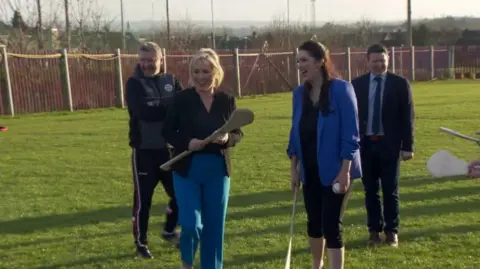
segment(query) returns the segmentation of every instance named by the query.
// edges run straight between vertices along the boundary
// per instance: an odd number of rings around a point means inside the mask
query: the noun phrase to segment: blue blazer
[[[317,153],[319,174],[322,184],[325,186],[331,185],[340,171],[344,159],[352,160],[350,175],[352,180],[362,177],[361,162],[359,149],[360,145],[358,112],[356,96],[352,84],[346,81],[338,79],[333,79],[329,92],[329,113],[324,116],[319,110],[319,115],[317,125]],[[300,164],[300,174],[302,182],[305,182],[299,129],[299,125],[303,109],[303,96],[304,86],[300,85],[293,91],[293,107],[292,122],[287,152],[288,157],[296,156]]]

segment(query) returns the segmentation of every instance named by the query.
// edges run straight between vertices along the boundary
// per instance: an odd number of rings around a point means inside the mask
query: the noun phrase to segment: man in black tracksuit
[[[166,221],[162,235],[165,240],[177,244],[179,234],[176,230],[178,218],[178,208],[174,194],[172,173],[160,170],[159,166],[170,159],[169,149],[162,136],[163,123],[167,110],[171,104],[176,93],[182,89],[181,84],[172,75],[161,72],[163,57],[161,50],[155,43],[150,42],[141,46],[139,53],[140,61],[135,70],[134,75],[129,78],[126,84],[126,98],[130,120],[129,143],[132,148],[132,163],[134,190],[133,213],[132,221],[133,227],[133,233],[138,254],[145,258],[153,258],[148,246],[147,236],[148,224],[154,190],[160,181],[170,198],[169,205],[166,214]]]

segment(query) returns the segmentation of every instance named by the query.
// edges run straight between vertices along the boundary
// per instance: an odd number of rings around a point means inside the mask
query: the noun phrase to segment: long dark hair
[[[330,56],[328,49],[321,43],[309,40],[300,45],[298,49],[306,52],[312,57],[316,60],[320,61],[321,59],[324,62],[320,69],[323,79],[321,87],[321,92],[319,102],[319,110],[325,115],[329,113],[329,90],[332,83],[333,78],[338,76],[335,70],[332,62]],[[313,85],[309,82],[304,82],[304,89],[305,97],[309,98]]]

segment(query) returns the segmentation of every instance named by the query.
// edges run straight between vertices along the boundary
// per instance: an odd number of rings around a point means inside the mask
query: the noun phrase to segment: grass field
[[[156,193],[150,228],[151,247],[156,259],[149,261],[133,260],[131,225],[132,184],[130,168],[130,151],[127,144],[127,113],[123,110],[113,109],[96,111],[37,115],[10,119],[0,117],[0,125],[8,125],[9,131],[0,134],[0,195],[3,199],[0,206],[0,268],[154,268],[169,269],[179,267],[178,252],[159,238],[166,199],[161,187]],[[401,166],[401,219],[400,246],[397,250],[385,247],[372,249],[366,247],[365,214],[361,183],[357,182],[344,221],[347,250],[346,269],[369,269],[376,268],[401,269],[480,268],[480,180],[464,179],[429,179],[424,165],[429,156],[439,149],[447,149],[465,159],[480,157],[479,148],[472,143],[440,133],[437,128],[445,126],[470,134],[480,128],[480,84],[473,82],[436,82],[413,84],[417,118],[415,159]],[[256,114],[256,122],[244,129],[245,137],[234,152],[234,171],[228,216],[225,249],[225,269],[278,269],[283,267],[288,242],[289,218],[291,211],[291,194],[289,190],[289,167],[285,151],[290,122],[291,94],[279,94],[268,96],[246,98],[239,101],[239,106],[251,108]],[[300,202],[296,222],[296,234],[293,247],[293,269],[310,268],[303,203]]]

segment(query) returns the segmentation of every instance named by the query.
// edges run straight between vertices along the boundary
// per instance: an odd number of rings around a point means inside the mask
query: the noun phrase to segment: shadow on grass
[[[433,241],[437,241],[438,238],[447,235],[461,234],[463,235],[467,233],[476,232],[480,232],[480,223],[475,223],[477,224],[461,225],[457,226],[428,229],[408,230],[399,234],[399,243],[405,242],[406,243],[415,241],[420,238],[425,239],[430,239]],[[365,235],[365,239],[361,239],[352,241],[346,241],[346,249],[358,249],[367,247],[367,238]]]
[[[288,248],[287,242],[285,245],[285,250],[280,252],[280,251],[261,254],[254,253],[250,254],[244,254],[234,255],[231,259],[224,261],[224,268],[228,268],[231,266],[238,266],[257,265],[262,263],[275,261],[278,260],[284,260],[286,256]],[[308,246],[301,248],[296,248],[292,249],[292,261],[296,255],[304,254],[309,252]]]
[[[480,186],[463,186],[454,188],[421,192],[416,192],[400,194],[400,203],[405,202],[418,202],[438,199],[444,197],[464,197],[480,193]],[[292,205],[287,205],[283,206],[279,206],[232,213],[227,216],[227,220],[233,220],[252,219],[270,217],[286,215],[291,214],[291,209]],[[420,207],[401,209],[402,216],[405,215],[415,214],[417,212],[423,211],[423,208],[429,208],[433,207],[437,211],[431,212],[424,212],[427,214],[434,214],[437,212],[441,213],[447,211],[442,209],[443,207],[455,209],[456,204],[462,204],[462,202],[458,202],[437,207],[436,205],[428,205]],[[347,210],[364,208],[364,199],[363,192],[358,192],[356,188],[354,193],[348,202]],[[299,197],[297,208],[303,211],[303,197]],[[346,216],[345,222],[349,224],[349,216]],[[473,201],[473,203],[478,203],[478,201]],[[364,213],[362,212],[362,217],[364,217]],[[457,211],[461,213],[465,211]],[[407,213],[411,211],[413,213]]]
[[[417,192],[403,193],[400,189],[399,200],[400,198],[400,203],[405,202],[413,202],[422,201],[433,200],[446,197],[463,197],[471,195],[476,195],[480,193],[480,185],[478,186],[463,186],[444,189],[435,190],[422,192]]]
[[[8,249],[10,250],[14,248],[21,248],[36,245],[48,244],[61,242],[65,242],[72,238],[70,237],[72,236],[63,236],[65,237],[46,238],[42,238],[37,240],[18,242],[18,241],[14,243],[8,244],[4,244],[0,245],[0,250],[4,250]],[[102,233],[90,235],[82,236],[82,239],[86,239],[87,240],[91,238],[96,239],[100,238],[120,235],[124,235],[125,233],[131,231],[129,230],[127,231],[119,231],[108,233]]]
[[[432,216],[432,217],[458,213],[475,212],[480,211],[478,207],[480,200],[472,200],[468,201],[460,201],[451,203],[443,204],[423,205],[425,206],[415,207],[401,208],[400,212],[402,220],[413,218]],[[290,225],[287,220],[285,225],[278,225],[274,227],[269,227],[264,229],[252,231],[251,230],[231,233],[227,234],[227,237],[239,237],[258,236],[260,233],[263,237],[268,234],[288,234]],[[343,220],[344,225],[365,225],[366,216],[364,211],[352,214],[346,213]],[[304,223],[307,219],[298,220],[298,222]]]
[[[104,222],[112,222],[126,220],[131,218],[131,208],[126,206],[120,206],[116,207],[104,208],[87,212],[80,212],[68,214],[42,216],[38,217],[29,217],[0,222],[0,234],[23,234],[30,233],[41,230],[51,230],[60,228],[71,227],[86,225],[92,225]],[[237,195],[230,198],[230,207],[245,207],[267,203],[274,201],[290,200],[291,195],[289,191],[284,191],[271,191],[248,194]],[[151,207],[154,215],[155,208],[165,205],[155,205]],[[275,214],[280,214],[281,209]]]
[[[126,206],[119,206],[117,207],[105,208],[92,211],[67,214],[24,218],[13,220],[0,222],[0,234],[23,234],[35,232],[41,230],[52,230],[60,228],[88,225],[93,225],[104,222],[112,222],[128,220],[130,217],[131,208]],[[402,216],[414,216],[442,214],[442,212],[466,212],[470,211],[469,206],[472,210],[477,211],[478,201],[473,201],[469,202],[459,202],[450,204],[430,205],[418,207],[401,209]],[[251,205],[257,205],[275,201],[287,201],[292,199],[289,190],[283,191],[273,191],[251,194],[232,196],[230,207],[247,207]],[[442,197],[450,197],[457,196],[464,197],[473,194],[480,193],[480,186],[474,186],[470,187],[459,187],[446,190],[423,192],[405,193],[400,196],[401,202],[406,201],[412,202],[417,201],[433,200]],[[254,219],[287,215],[291,214],[291,204],[288,205],[257,209],[231,213],[227,216],[227,220],[233,220]],[[348,209],[364,207],[363,196],[362,192],[357,187],[348,204]],[[363,211],[354,215],[346,215],[345,223],[354,223],[365,218]],[[299,201],[296,207],[303,208],[303,198],[299,197]],[[423,179],[417,179],[413,181],[423,181]],[[156,204],[154,207],[161,206]]]
[[[417,187],[425,185],[437,184],[441,184],[449,182],[466,181],[472,180],[472,179],[461,177],[446,177],[442,178],[422,177],[407,177],[405,178],[401,178],[399,184],[400,189],[403,187]]]
[[[274,191],[269,191],[247,194],[243,194],[237,195],[230,197],[229,202],[229,208],[236,207],[242,207],[240,208],[256,205],[264,204],[274,202],[287,201],[292,199],[292,194],[290,190],[278,190]]]
[[[264,117],[265,119],[270,120],[291,120],[291,115],[284,115],[278,116],[280,115],[276,115],[274,116],[270,116]]]
[[[90,264],[99,263],[103,263],[107,261],[116,261],[130,258],[134,258],[134,254],[133,252],[130,254],[121,254],[109,256],[105,256],[95,257],[64,263],[55,264],[51,265],[47,265],[35,267],[35,269],[53,269],[68,268],[78,266],[84,266]]]
[[[62,228],[97,224],[103,222],[113,222],[130,218],[131,207],[112,207],[92,211],[58,215],[52,215],[37,217],[30,217],[17,219],[15,220],[0,222],[0,233],[7,234],[23,234],[35,232],[41,230],[52,230]]]
[[[463,234],[470,232],[480,232],[480,224],[472,224],[470,225],[462,225],[451,227],[431,229],[414,230],[402,233],[400,237],[400,243],[411,241],[414,241],[418,238],[431,238],[435,240],[436,237],[444,235]],[[234,266],[239,266],[252,264],[256,264],[264,262],[271,262],[280,260],[284,260],[287,252],[287,244],[285,244],[285,250],[263,254],[242,254],[233,256],[231,259],[225,262],[225,267]],[[366,240],[346,241],[346,247],[347,251],[353,249],[367,248]],[[292,250],[292,256],[309,253],[309,250],[307,245],[307,241],[305,241],[305,246],[300,248],[296,247]]]

